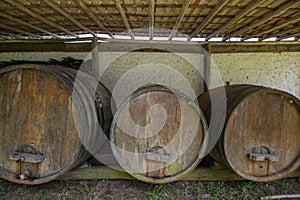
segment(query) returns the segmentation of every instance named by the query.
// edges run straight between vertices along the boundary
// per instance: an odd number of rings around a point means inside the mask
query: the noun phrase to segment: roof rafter
[[[154,19],[155,13],[155,0],[149,0],[149,36],[150,40],[153,40],[154,32],[154,25],[155,17]]]
[[[263,36],[266,35],[266,34],[274,31],[284,27],[292,23],[294,23],[300,21],[300,17],[298,14],[298,16],[285,20],[282,22],[273,26],[273,28],[268,29],[264,31],[258,32],[259,36]],[[245,35],[244,40],[252,38],[251,36],[246,36]]]
[[[62,37],[58,36],[60,35],[54,34],[48,31],[38,27],[27,22],[21,20],[15,17],[2,12],[0,12],[0,16],[6,18],[10,20],[18,23],[29,27],[36,30],[47,34],[55,37],[60,39]]]
[[[206,17],[203,21],[193,32],[189,37],[188,40],[189,41],[200,32],[205,28],[205,27],[213,18],[228,2],[230,0],[221,0],[214,8]]]
[[[220,28],[208,36],[207,36],[205,40],[207,41],[224,30],[232,25],[246,15],[253,10],[266,1],[267,0],[253,0],[247,7],[239,11],[234,18],[231,19],[225,24]]]
[[[14,34],[8,32],[0,31],[0,33],[2,36],[3,37],[11,37],[9,36],[14,37],[15,37],[19,39],[26,39],[26,37],[25,36],[21,36]],[[3,35],[7,35],[8,36],[3,36]]]
[[[300,25],[299,25],[297,26],[296,26],[286,29],[280,31],[271,36],[270,35],[268,36],[262,37],[262,41],[263,40],[270,38],[275,36],[274,35],[279,35],[278,36],[279,38],[284,39],[283,37],[280,37],[280,35],[283,35],[291,33],[296,31],[300,31]],[[291,34],[291,35],[284,37],[286,38],[293,37],[292,35],[294,34]]]
[[[97,17],[87,6],[83,0],[76,0],[77,3],[86,13],[98,26],[98,27],[106,33],[112,38],[114,38],[113,34],[103,25]]]
[[[17,32],[22,34],[31,36],[36,37],[42,39],[42,37],[38,35],[28,32],[22,30],[12,27],[2,24],[0,24],[0,28],[1,28],[12,31]]]
[[[251,23],[249,24],[251,25],[247,25],[237,31],[236,31],[232,33],[228,36],[225,38],[227,39],[233,35],[233,36],[237,36],[244,33],[245,32],[266,22],[272,18],[282,14],[282,13],[290,8],[291,8],[297,5],[298,4],[300,4],[299,0],[290,0],[292,1],[287,1],[289,2],[281,6],[274,11],[267,14],[262,18]]]
[[[134,41],[134,35],[131,29],[126,16],[124,11],[121,5],[120,0],[115,0],[116,7],[121,16],[121,18],[123,21],[126,28],[127,32],[130,36],[132,40],[133,39]]]
[[[51,7],[59,13],[68,19],[80,28],[88,32],[94,36],[95,37],[97,37],[96,33],[95,33],[81,23],[71,15],[61,8],[54,2],[51,0],[42,0],[45,4]]]
[[[68,30],[60,25],[57,24],[47,19],[40,15],[35,13],[21,4],[14,0],[3,0],[6,2],[14,6],[21,11],[24,12],[40,21],[53,27],[64,32],[76,37],[80,37],[78,35]]]
[[[181,23],[187,10],[189,6],[192,1],[193,0],[186,0],[183,4],[179,15],[177,19],[169,36],[169,40],[172,40],[173,37]]]

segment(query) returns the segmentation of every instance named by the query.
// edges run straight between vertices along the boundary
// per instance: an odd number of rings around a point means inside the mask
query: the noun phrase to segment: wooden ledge
[[[75,169],[58,178],[58,180],[91,180],[100,179],[121,180],[119,179],[126,180],[137,180],[126,172],[110,168],[106,166],[94,166],[92,167],[83,168],[79,169]],[[214,168],[198,168],[192,172],[181,179],[183,181],[239,181],[246,180],[233,172],[229,170],[219,167]],[[287,178],[291,178],[300,177],[300,169],[294,173],[288,176]]]

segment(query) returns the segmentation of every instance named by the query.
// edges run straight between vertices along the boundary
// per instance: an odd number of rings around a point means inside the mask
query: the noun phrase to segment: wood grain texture
[[[150,86],[138,90],[121,105],[115,115],[112,125],[110,137],[112,141],[113,153],[117,160],[124,169],[139,180],[155,183],[163,183],[177,180],[194,169],[203,157],[208,138],[206,132],[206,122],[201,111],[189,98],[178,93],[176,95],[162,86]]]
[[[82,142],[83,136],[88,140],[101,139],[100,137],[92,138],[97,135],[98,127],[98,119],[94,102],[94,99],[91,99],[92,89],[89,88],[91,83],[87,76],[87,80],[77,80],[77,84],[81,87],[74,87],[77,71],[57,66],[23,65],[6,67],[0,71],[0,107],[1,111],[0,116],[0,171],[1,177],[17,183],[28,184],[38,184],[47,182],[54,179],[69,170],[75,167],[83,161],[88,158],[89,154]],[[18,162],[9,159],[9,155],[14,152],[21,152],[33,154],[43,154],[44,160],[40,163]],[[110,109],[108,100],[110,95],[99,83],[98,88],[95,92],[103,101],[103,109]],[[110,128],[106,126],[111,121],[111,113],[107,112],[103,117],[106,131]],[[29,169],[32,173],[27,179],[21,180],[19,176]],[[78,97],[72,93],[74,88],[77,92]],[[101,146],[101,141],[96,144]]]
[[[257,181],[268,181],[286,177],[289,174],[295,171],[300,165],[300,161],[299,157],[300,153],[300,104],[298,99],[291,95],[285,92],[273,89],[256,86],[246,85],[234,85],[230,86],[226,86],[225,89],[227,96],[222,98],[218,105],[227,106],[226,119],[225,124],[222,129],[221,137],[215,147],[210,154],[219,162],[236,172],[244,178]],[[209,92],[199,97],[199,102],[200,106],[204,111],[209,122],[217,121],[217,117],[212,117],[214,112],[210,107]],[[279,156],[279,161],[271,161],[266,159],[265,161],[255,161],[249,158],[250,153],[273,155]],[[210,92],[218,94],[222,89],[218,88]]]

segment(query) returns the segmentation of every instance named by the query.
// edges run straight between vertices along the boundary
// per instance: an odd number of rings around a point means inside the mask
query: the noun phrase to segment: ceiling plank
[[[277,30],[285,27],[290,24],[295,23],[299,21],[300,21],[300,17],[298,14],[298,16],[285,20],[284,20],[280,23],[273,26],[273,28],[270,28],[264,31],[259,31],[257,35],[261,37],[262,36],[266,35],[268,33],[273,32]],[[252,38],[251,36],[245,36],[244,39],[245,40]]]
[[[207,37],[206,36],[206,41],[207,41],[221,32],[235,23],[250,12],[266,1],[267,0],[252,0],[250,4],[246,5],[248,6],[238,12],[235,16],[234,18],[230,19],[227,23],[211,34]]]
[[[0,31],[1,37],[5,38],[8,37],[14,37],[20,39],[26,39],[26,37],[25,36],[21,36],[14,34],[8,32]]]
[[[155,16],[154,18],[155,14],[155,0],[149,0],[149,36],[150,40],[153,40],[154,34],[154,28]]]
[[[81,23],[71,15],[61,8],[54,2],[51,0],[42,0],[45,4],[49,6],[68,19],[80,28],[88,32],[94,36],[95,37],[97,37],[96,33],[95,33]]]
[[[14,0],[3,0],[6,2],[14,6],[21,11],[24,12],[40,21],[51,26],[68,34],[76,37],[80,37],[78,35],[72,32],[58,24],[47,19],[40,15],[35,13],[21,4]]]
[[[86,13],[98,26],[101,30],[108,34],[111,38],[114,38],[114,36],[100,21],[97,17],[87,6],[83,0],[78,0],[76,1],[77,3]]]
[[[281,39],[287,38],[289,37],[293,37],[294,33],[292,32],[300,31],[300,25],[296,26],[294,26],[290,28],[286,29],[284,29],[276,33],[271,33],[273,34],[268,36],[262,37],[262,41],[263,40],[276,36]],[[290,34],[288,33],[293,33],[289,36],[285,36],[286,34]],[[281,37],[283,35],[286,37]]]
[[[193,32],[189,37],[188,40],[189,41],[205,28],[205,27],[223,7],[227,4],[229,0],[221,0],[214,8],[206,17],[203,21]]]
[[[14,28],[16,27],[12,27],[2,24],[0,24],[0,28],[7,30],[14,31],[12,32],[16,32],[26,35],[31,36],[42,39],[42,37],[38,35],[28,32],[24,31],[20,29]]]
[[[126,28],[127,32],[131,38],[133,41],[134,39],[134,35],[131,29],[126,16],[124,11],[121,5],[120,0],[115,0],[116,7],[121,16],[121,18],[123,21]]]
[[[255,21],[232,33],[228,36],[227,37],[235,36],[235,37],[240,35],[251,29],[252,29],[266,22],[272,18],[282,14],[285,11],[299,4],[300,4],[300,1],[298,0],[292,0],[290,1],[286,1],[289,2],[283,5],[282,5],[274,11],[271,12],[271,11],[260,19]]]
[[[48,31],[38,27],[27,22],[21,20],[15,17],[2,12],[0,12],[0,16],[4,18],[6,18],[17,23],[21,24],[25,26],[27,26],[38,31],[42,32],[55,37],[56,38],[62,39],[61,38],[59,35],[55,34],[54,34]]]
[[[169,36],[169,39],[167,40],[172,40],[173,37],[181,23],[187,10],[189,6],[192,1],[193,0],[186,0],[182,6],[180,13],[178,16],[178,17]]]

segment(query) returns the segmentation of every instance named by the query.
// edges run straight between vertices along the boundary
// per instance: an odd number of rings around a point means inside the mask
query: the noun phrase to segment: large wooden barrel
[[[113,154],[122,168],[138,179],[146,182],[157,183],[164,183],[174,181],[179,179],[195,168],[203,157],[207,146],[208,136],[206,133],[207,129],[207,124],[203,114],[196,103],[188,97],[179,92],[174,92],[162,86],[154,85],[156,86],[147,86],[139,89],[126,99],[118,108],[111,126],[110,136]]]
[[[204,112],[209,125],[209,134],[213,136],[218,137],[220,129],[221,135],[217,143],[210,154],[220,163],[231,169],[244,178],[256,181],[268,181],[282,178],[296,170],[300,165],[300,104],[297,98],[285,92],[273,89],[258,86],[246,85],[233,85],[231,86],[225,86],[226,96],[220,95],[224,89],[223,87],[217,88],[205,93],[198,98],[200,107]],[[218,116],[222,114],[219,110],[226,111],[225,120],[224,124],[220,123],[223,121]],[[216,105],[214,109],[210,108],[213,100]]]
[[[52,180],[78,165],[88,158],[89,153],[85,147],[85,145],[93,142],[100,146],[101,144],[99,133],[100,125],[105,131],[109,131],[112,116],[110,110],[110,95],[104,86],[100,84],[91,77],[83,73],[79,76],[77,71],[70,69],[58,66],[24,65],[17,65],[1,69],[0,76],[0,176],[10,181],[23,184],[40,184]],[[97,84],[94,91],[92,84]]]

